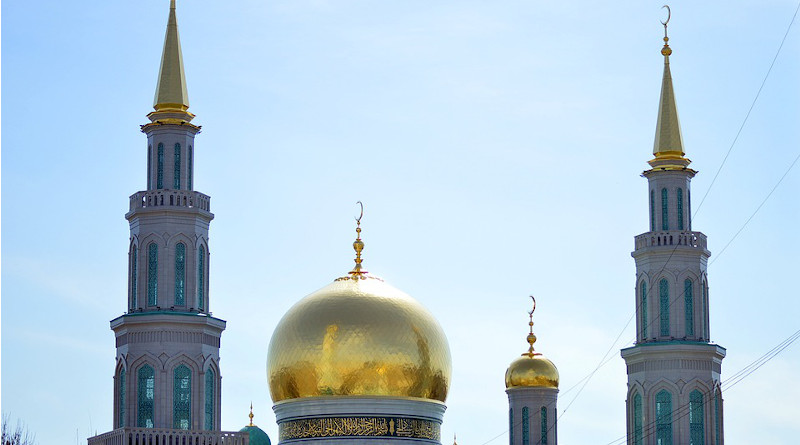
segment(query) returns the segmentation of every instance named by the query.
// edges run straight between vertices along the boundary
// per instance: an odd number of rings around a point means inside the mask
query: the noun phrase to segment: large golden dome
[[[340,279],[306,297],[292,307],[278,323],[269,346],[267,369],[271,396],[274,402],[290,399],[324,396],[372,396],[409,397],[445,401],[451,377],[451,359],[447,339],[439,324],[425,308],[408,295],[376,278],[353,272],[353,276]]]

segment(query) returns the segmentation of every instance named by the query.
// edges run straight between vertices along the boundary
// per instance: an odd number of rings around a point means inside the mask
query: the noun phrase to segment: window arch
[[[173,428],[186,430],[190,428],[191,424],[191,370],[185,365],[180,365],[174,369],[173,406]]]
[[[149,244],[148,249],[148,285],[147,294],[148,298],[147,302],[149,306],[153,306],[157,305],[158,274],[158,246],[155,242]]]
[[[697,390],[693,390],[690,394],[689,411],[690,437],[690,445],[704,445],[704,440],[705,436],[704,429],[703,396],[701,392]]]
[[[660,316],[660,336],[669,336],[670,332],[670,322],[669,311],[670,307],[669,296],[669,285],[667,279],[661,279],[659,283]]]
[[[180,190],[180,182],[181,160],[181,147],[179,143],[176,143],[174,147],[174,169],[173,178],[174,178],[173,185],[174,190]]]
[[[643,421],[642,402],[642,398],[640,394],[636,393],[633,398],[633,413],[634,418],[633,420],[634,438],[633,445],[643,445]]]
[[[157,147],[157,184],[156,189],[163,189],[164,152],[164,148],[163,143],[159,143]]]
[[[199,249],[198,259],[198,263],[197,276],[198,274],[197,293],[198,307],[201,311],[204,309],[205,273],[205,249],[202,244]]]
[[[640,288],[641,299],[640,303],[641,309],[640,308],[641,316],[641,336],[642,340],[646,340],[648,336],[647,334],[649,322],[648,318],[647,295],[647,283],[642,280]]]
[[[655,231],[655,224],[656,226],[655,217],[655,194],[654,190],[650,190],[650,229],[651,231]]]
[[[187,189],[192,191],[193,183],[192,185],[193,173],[193,148],[190,144],[188,148],[187,175]]]
[[[527,406],[522,408],[522,445],[529,445],[529,410]]]
[[[131,279],[131,301],[130,308],[133,309],[137,307],[137,293],[138,263],[138,250],[135,244],[132,247],[131,258],[130,262],[131,266],[130,281]]]
[[[693,281],[687,278],[684,282],[685,313],[686,336],[694,336],[694,319],[693,296]]]
[[[661,192],[662,216],[662,230],[669,230],[668,217],[668,192],[666,188],[663,188]]]
[[[137,393],[138,397],[137,404],[137,426],[143,428],[154,428],[154,389],[155,385],[154,370],[150,365],[144,365],[138,371]]]
[[[670,392],[663,390],[656,394],[656,445],[672,445],[672,398]]]
[[[118,392],[119,396],[118,401],[118,427],[125,427],[125,413],[126,403],[126,375],[124,367],[121,367],[119,372],[118,383]]]
[[[541,434],[539,444],[543,445],[547,445],[548,441],[547,440],[548,427],[547,426],[547,408],[543,405],[540,410],[541,423],[540,432]]]
[[[185,257],[186,247],[184,243],[180,242],[175,246],[175,300],[174,304],[177,306],[181,306],[185,305],[185,280],[186,276],[185,267]]]
[[[683,192],[682,188],[677,188],[677,207],[678,227],[679,231],[684,229],[683,202]]]
[[[205,383],[205,430],[214,430],[214,400],[215,378],[214,370],[210,369],[206,372]]]

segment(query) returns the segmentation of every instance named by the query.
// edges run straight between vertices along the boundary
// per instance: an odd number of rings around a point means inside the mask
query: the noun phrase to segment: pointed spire
[[[362,262],[361,253],[364,247],[364,244],[360,237],[361,230],[360,223],[363,216],[363,203],[360,201],[357,202],[361,208],[360,216],[356,218],[357,226],[356,230],[357,234],[357,239],[354,241],[353,246],[356,253],[355,266],[353,270],[349,272],[349,273],[355,281],[360,278],[364,280],[364,276],[368,272],[362,268]]]
[[[170,8],[157,86],[154,101],[155,112],[168,111],[186,111],[189,107],[188,95],[177,23],[175,0],[170,0]]]
[[[653,152],[655,158],[649,162],[652,166],[666,169],[679,168],[686,168],[690,162],[685,156],[680,125],[671,74],[669,60],[672,50],[668,44],[667,25],[669,21],[669,15],[665,22],[661,22],[664,27],[664,45],[660,52],[664,57],[664,67],[655,138]],[[664,5],[670,15],[669,6]]]
[[[253,405],[251,401],[250,407],[250,411],[249,416],[250,422],[248,426],[254,426],[253,421],[254,416],[253,411]]]
[[[533,346],[537,339],[536,335],[533,332],[533,327],[534,323],[532,319],[534,313],[536,308],[536,302],[534,296],[529,296],[532,299],[533,305],[532,309],[529,313],[529,333],[526,339],[529,344],[529,348],[527,352],[521,355],[531,357],[542,354],[535,352],[534,346]]]

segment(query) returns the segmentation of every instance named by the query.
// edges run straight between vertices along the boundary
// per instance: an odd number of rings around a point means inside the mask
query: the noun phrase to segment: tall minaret
[[[665,28],[664,45],[661,52],[664,57],[664,68],[654,148],[654,158],[648,162],[652,168],[642,173],[648,181],[649,231],[637,236],[632,254],[636,264],[635,306],[636,310],[636,345],[622,350],[628,373],[627,412],[628,445],[723,445],[723,413],[720,386],[721,363],[725,355],[725,349],[710,342],[707,265],[708,256],[706,235],[692,230],[690,180],[697,172],[687,167],[691,161],[685,157],[669,64],[672,51],[668,44],[667,25],[663,23]]]
[[[535,351],[533,346],[537,339],[533,331],[533,316],[536,306],[534,298],[533,308],[529,313],[529,333],[526,339],[529,345],[528,350],[510,364],[505,375],[505,384],[509,402],[509,445],[557,445],[557,400],[559,381],[559,374],[555,365],[540,353]]]
[[[148,114],[150,122],[140,127],[147,136],[147,168],[146,189],[130,196],[130,211],[125,215],[130,224],[129,263],[129,281],[126,313],[110,322],[116,338],[117,361],[114,382],[114,427],[196,430],[219,430],[221,394],[219,360],[220,337],[226,322],[212,317],[209,308],[209,258],[208,231],[213,215],[210,211],[210,197],[193,190],[194,138],[201,128],[191,123],[194,115],[188,112],[189,104],[176,17],[175,0],[171,0],[163,52],[154,103],[154,111]]]

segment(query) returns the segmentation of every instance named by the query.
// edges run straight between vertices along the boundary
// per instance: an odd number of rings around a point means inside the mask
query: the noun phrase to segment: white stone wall
[[[515,387],[506,390],[509,400],[509,445],[557,445],[557,400],[558,390],[550,388],[522,387]],[[523,411],[526,407],[528,411],[528,437],[527,442],[524,436],[524,424]],[[546,422],[544,426],[546,434],[542,436],[542,408],[546,409]]]

